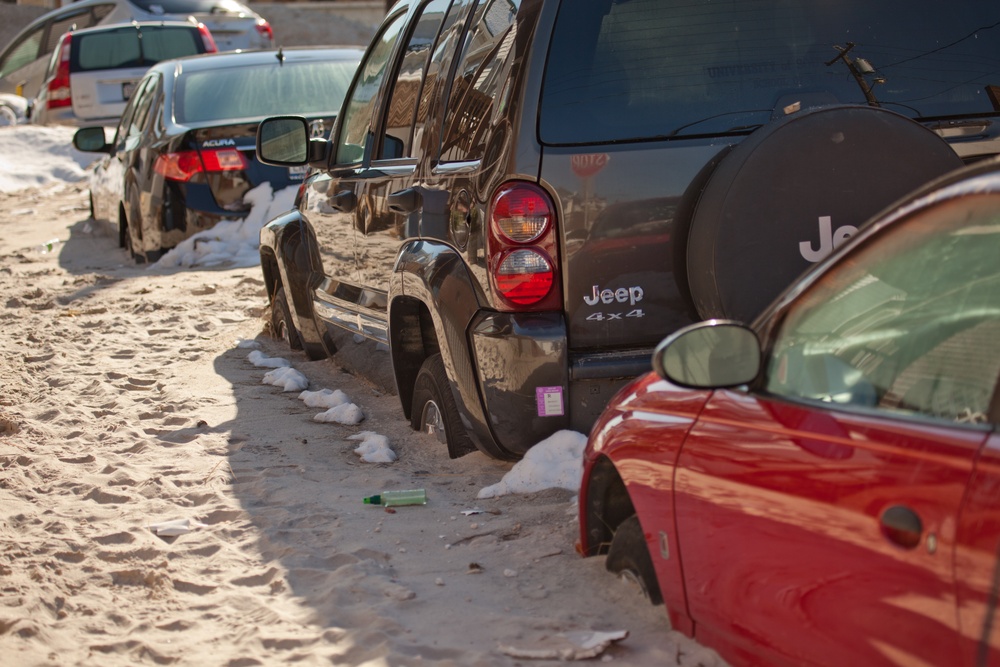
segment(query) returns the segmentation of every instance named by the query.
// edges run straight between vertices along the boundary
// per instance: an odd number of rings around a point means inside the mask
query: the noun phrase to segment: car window
[[[378,159],[391,159],[414,156],[411,147],[414,125],[417,120],[418,102],[431,49],[437,38],[442,21],[452,0],[432,0],[422,9],[406,47],[395,81],[389,94],[387,110],[385,116],[378,155]]]
[[[84,9],[79,11],[63,15],[53,20],[47,36],[47,41],[44,48],[44,53],[48,54],[55,48],[61,36],[71,30],[77,30],[90,27],[93,23],[89,10]]]
[[[210,13],[227,11],[237,13],[246,8],[233,0],[128,0],[133,4],[148,12],[155,14],[166,14]]]
[[[385,76],[391,54],[404,24],[405,14],[401,13],[395,17],[373,41],[373,45],[359,67],[359,73],[349,98],[338,121],[339,131],[335,161],[339,164],[349,164],[361,161],[370,131],[376,97]]]
[[[451,65],[459,40],[464,32],[469,11],[475,6],[478,0],[453,0],[440,28],[438,39],[433,48],[425,73],[418,106],[412,142],[416,150],[422,150],[425,131],[429,129],[426,122],[429,116],[440,118],[443,112],[438,113],[443,87],[447,85],[448,73],[447,68]]]
[[[125,134],[125,149],[130,150],[137,146],[146,127],[149,113],[155,98],[160,76],[156,74],[151,74],[145,78],[144,83],[135,95],[136,99],[133,113]]]
[[[468,34],[450,92],[441,157],[442,161],[458,161],[482,158],[489,124],[482,121],[491,113],[504,79],[504,66],[516,34],[512,28],[519,4],[510,0],[491,0],[480,8],[475,19],[475,24]]]
[[[985,422],[1000,373],[1000,225],[1000,195],[968,195],[895,225],[847,256],[796,301],[781,324],[767,368],[765,383],[768,392],[791,398],[872,408],[882,411],[910,413],[955,422]]]
[[[601,0],[582,10],[580,3],[564,2],[560,7],[547,62],[540,117],[540,135],[544,143],[563,144],[702,134],[745,133],[790,109],[837,103],[879,105],[913,118],[998,113],[987,90],[1000,79],[1000,3],[977,0],[955,0],[944,13],[934,0],[840,0],[834,3],[757,0],[739,3],[678,3],[659,0]]]
[[[38,28],[25,35],[15,44],[10,47],[0,63],[0,77],[6,76],[32,62],[40,57],[39,51],[44,31],[44,26],[39,26]]]
[[[71,58],[71,72],[94,71],[130,67],[149,67],[163,60],[197,54],[203,51],[197,30],[186,27],[150,26],[143,29],[142,33],[131,27],[76,35],[73,41],[74,46]]]
[[[282,65],[275,61],[264,65],[259,65],[183,72],[175,84],[173,106],[173,117],[180,123],[193,123],[242,118],[255,118],[293,113],[300,115],[335,115],[357,66],[354,61],[287,61]]]

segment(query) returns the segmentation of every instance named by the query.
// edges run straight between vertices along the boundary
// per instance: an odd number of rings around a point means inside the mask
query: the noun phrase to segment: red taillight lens
[[[274,36],[272,27],[270,25],[266,20],[262,19],[258,19],[256,23],[256,29],[259,34],[265,37],[270,41],[273,41]]]
[[[211,33],[207,26],[202,23],[198,23],[198,29],[201,36],[206,53],[213,53],[219,51]]]
[[[246,161],[241,152],[235,149],[220,149],[201,151],[184,151],[160,155],[154,165],[154,171],[168,179],[186,182],[199,172],[220,172],[242,170],[246,168]]]
[[[186,182],[196,174],[205,170],[197,151],[182,151],[184,152],[162,154],[158,157],[154,165],[154,171],[168,179]]]
[[[511,303],[519,305],[528,305],[537,303],[550,293],[554,279],[554,271],[550,260],[537,249],[518,249],[508,253],[500,260],[494,275],[498,291]]]
[[[52,109],[71,106],[72,102],[70,82],[70,71],[71,35],[67,33],[62,39],[60,50],[59,60],[54,77],[47,84],[48,94],[45,107]]]
[[[540,310],[561,307],[561,291],[558,287],[556,226],[553,201],[546,191],[534,184],[523,182],[509,182],[500,187],[491,200],[488,244],[490,275],[493,286],[501,301],[498,307],[508,310]]]

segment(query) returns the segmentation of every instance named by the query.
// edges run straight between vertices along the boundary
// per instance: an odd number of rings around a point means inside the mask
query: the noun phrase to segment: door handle
[[[348,213],[353,212],[357,204],[357,198],[353,190],[343,190],[331,196],[329,200],[329,205],[334,209],[341,212]]]
[[[890,541],[907,549],[912,549],[919,545],[923,532],[922,521],[916,512],[908,507],[900,505],[895,505],[886,509],[882,514],[880,520],[882,532]]]
[[[404,214],[408,214],[417,210],[421,204],[421,197],[419,192],[413,188],[406,188],[406,189],[389,194],[387,198],[388,209],[395,213]]]

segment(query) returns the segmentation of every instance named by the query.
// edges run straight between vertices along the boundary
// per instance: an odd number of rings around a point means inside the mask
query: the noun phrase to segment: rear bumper
[[[652,350],[633,350],[595,353],[570,353],[564,316],[560,313],[533,313],[521,314],[482,312],[474,319],[469,332],[479,388],[486,416],[494,440],[502,449],[520,457],[532,446],[559,430],[566,429],[587,433],[614,393],[631,379],[649,369]]]

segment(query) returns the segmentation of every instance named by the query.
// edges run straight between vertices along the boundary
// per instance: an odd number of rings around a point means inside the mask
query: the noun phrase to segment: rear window
[[[305,115],[334,115],[338,112],[357,65],[357,61],[287,62],[280,66],[276,60],[273,64],[200,71],[188,71],[182,74],[175,86],[173,115],[177,123],[193,123],[288,114]]]
[[[238,3],[231,0],[130,0],[131,3],[150,13],[157,14],[217,13],[222,12],[239,12],[242,8]]]
[[[664,2],[660,0],[603,0],[585,5],[564,0],[560,8],[548,58],[541,109],[540,134],[544,144],[574,144],[661,137],[742,133],[797,108],[837,103],[878,105],[916,119],[998,114],[1000,102],[1000,3],[981,0],[957,0],[944,5],[932,0],[839,0],[835,2],[797,2],[782,0]]]
[[[163,60],[204,53],[204,44],[197,29],[180,26],[152,26],[143,28],[141,40],[137,28],[131,27],[116,30],[74,35],[71,56],[71,71],[75,72],[137,67],[149,67]]]

